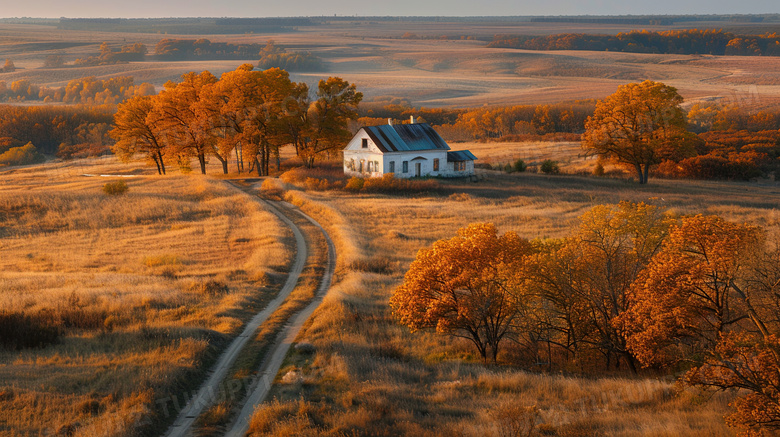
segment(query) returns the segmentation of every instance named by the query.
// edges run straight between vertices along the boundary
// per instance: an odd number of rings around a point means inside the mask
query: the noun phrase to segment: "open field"
[[[292,50],[309,51],[323,58],[327,71],[291,75],[294,80],[314,84],[323,77],[336,74],[355,84],[370,99],[383,96],[408,98],[414,105],[460,107],[496,105],[550,103],[576,99],[602,98],[610,94],[621,84],[648,79],[662,81],[678,88],[686,100],[715,100],[753,106],[766,106],[776,103],[780,97],[780,57],[727,57],[637,54],[603,52],[533,51],[485,48],[486,42],[496,34],[544,34],[565,32],[610,33],[632,30],[631,26],[555,23],[478,23],[355,21],[326,23],[277,34],[201,35],[211,40],[238,43],[265,43],[269,38]],[[0,24],[0,58],[11,58],[20,69],[11,73],[0,73],[0,79],[9,82],[22,79],[45,85],[63,85],[69,80],[87,76],[103,78],[125,74],[134,76],[137,82],[150,82],[158,87],[188,71],[207,69],[217,75],[235,68],[243,62],[256,63],[257,59],[226,61],[139,62],[92,67],[41,68],[47,55],[62,53],[68,62],[98,53],[101,41],[117,45],[142,42],[154,53],[154,45],[162,38],[197,38],[191,35],[65,31],[50,26],[5,24]],[[429,37],[435,35],[469,35],[483,40],[402,39],[406,32]],[[709,28],[717,23],[696,22],[689,25],[649,26],[649,30],[688,28]],[[736,31],[751,32],[748,24]]]
[[[58,329],[60,338],[42,349],[0,350],[0,435],[35,435],[69,431],[82,436],[156,434],[167,418],[157,401],[174,397],[183,401],[229,338],[237,333],[252,313],[261,308],[280,285],[292,255],[288,249],[289,231],[272,215],[240,191],[219,181],[193,176],[147,177],[148,170],[117,163],[114,159],[98,159],[73,163],[56,163],[3,172],[0,177],[0,315],[22,314],[31,328],[37,323]],[[118,178],[86,177],[81,173],[137,175],[124,178],[130,190],[122,196],[105,196],[100,187]]]
[[[780,229],[780,190],[776,184],[652,180],[644,187],[623,179],[520,173],[509,175],[487,170],[485,180],[477,182],[444,181],[440,194],[423,196],[353,195],[335,191],[317,192],[288,191],[287,198],[323,223],[331,223],[331,234],[340,235],[339,252],[348,268],[298,340],[308,346],[290,354],[277,379],[276,401],[258,408],[252,424],[253,435],[285,435],[294,429],[305,435],[369,432],[373,435],[500,435],[509,418],[536,417],[531,406],[539,409],[537,428],[543,435],[616,435],[627,436],[734,435],[723,421],[732,393],[709,393],[677,386],[670,378],[632,377],[620,374],[577,377],[538,373],[536,368],[520,370],[509,366],[483,367],[471,344],[424,332],[412,333],[395,322],[387,302],[417,251],[473,222],[494,222],[502,232],[512,230],[527,238],[555,238],[570,235],[584,212],[596,205],[626,200],[647,202],[680,214],[717,214],[729,220],[759,224],[777,236]],[[485,148],[483,157],[499,159],[508,152]],[[510,346],[504,359],[509,360],[514,352]],[[541,152],[545,157],[556,158],[554,152]],[[565,152],[556,157],[564,163],[567,159]]]

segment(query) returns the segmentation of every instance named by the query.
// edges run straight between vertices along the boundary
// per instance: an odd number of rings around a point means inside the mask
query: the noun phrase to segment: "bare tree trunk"
[[[262,171],[262,166],[260,162],[259,163],[258,158],[256,155],[254,159],[254,164],[256,168],[258,175],[259,176],[263,176]]]
[[[199,155],[198,153],[198,159],[199,161],[202,174],[206,175],[206,160],[205,155],[204,153],[200,153]]]
[[[159,169],[157,170],[161,171],[160,175],[165,175],[166,171],[164,163],[164,158],[162,153],[158,149],[157,154],[159,161]]]
[[[228,162],[229,156],[227,159],[222,157],[219,153],[215,153],[214,156],[219,160],[222,165],[223,174],[228,174]]]
[[[152,158],[154,162],[156,165],[158,171],[158,175],[162,175],[162,171],[161,168],[157,155],[152,155]]]
[[[643,178],[643,173],[641,165],[641,164],[636,163],[638,164],[635,164],[635,168],[637,172],[639,185],[644,183]]]

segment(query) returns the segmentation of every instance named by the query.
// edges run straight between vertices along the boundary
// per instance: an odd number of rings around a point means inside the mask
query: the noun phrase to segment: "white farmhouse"
[[[412,124],[393,125],[390,121],[388,125],[364,127],[360,129],[344,150],[344,171],[347,176],[368,177],[380,177],[388,173],[392,173],[399,178],[422,177],[427,176],[456,177],[470,176],[474,174],[474,162],[477,158],[468,150],[453,152],[440,135],[428,123],[415,123],[412,116]]]

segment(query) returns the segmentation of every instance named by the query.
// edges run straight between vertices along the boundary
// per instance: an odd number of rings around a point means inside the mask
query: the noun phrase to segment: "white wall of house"
[[[349,176],[366,177],[381,177],[383,173],[384,159],[382,152],[373,142],[365,131],[361,130],[350,142],[343,152],[344,158],[344,173]],[[365,138],[367,147],[363,147],[363,141]]]
[[[474,161],[468,160],[470,161],[463,161],[463,170],[456,170],[456,162],[447,162],[448,174],[449,177],[457,177],[470,176],[475,174]]]
[[[437,150],[431,151],[422,151],[394,152],[384,154],[384,162],[383,173],[394,173],[397,178],[404,178],[432,176],[447,176],[447,170],[446,151]],[[438,160],[438,170],[434,170],[435,160]]]

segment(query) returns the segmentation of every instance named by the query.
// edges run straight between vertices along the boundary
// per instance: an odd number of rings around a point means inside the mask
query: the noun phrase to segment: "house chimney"
[[[410,118],[410,124],[415,124],[415,119],[414,115],[411,115]]]
[[[392,126],[393,125],[392,120],[392,118],[388,118],[388,125]]]

